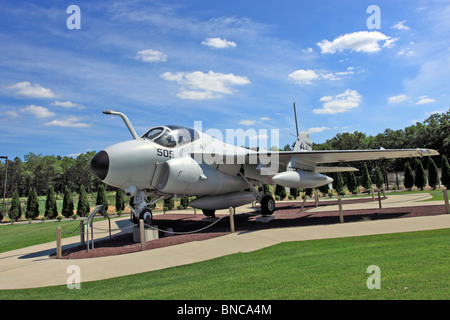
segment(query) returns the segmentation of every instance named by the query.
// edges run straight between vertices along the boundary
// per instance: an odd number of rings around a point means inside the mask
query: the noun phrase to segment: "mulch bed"
[[[274,214],[275,219],[267,223],[256,222],[257,212],[239,214],[235,216],[235,232],[243,232],[267,229],[317,225],[323,225],[339,223],[339,211],[309,212],[298,213],[302,202],[277,202]],[[393,208],[353,210],[345,210],[345,204],[367,202],[372,200],[365,198],[363,199],[355,199],[343,200],[344,210],[344,222],[384,219],[446,214],[444,205],[439,205]],[[136,252],[141,250],[141,244],[133,242],[133,233],[113,237],[111,240],[100,240],[95,242],[94,249],[86,250],[86,246],[73,247],[63,251],[63,259],[75,259],[101,257]],[[159,230],[159,239],[146,242],[146,250],[171,246],[191,241],[200,241],[224,235],[230,232],[229,217],[218,214],[219,218],[224,217],[220,221],[200,232],[187,234],[175,234],[170,236]],[[162,231],[172,228],[174,232],[191,232],[208,226],[212,223],[201,220],[206,217],[201,214],[194,215],[190,214],[167,214],[163,215],[155,215],[153,221]],[[319,203],[320,206],[338,204],[337,200]],[[304,211],[314,207],[314,203],[308,202],[305,206]]]

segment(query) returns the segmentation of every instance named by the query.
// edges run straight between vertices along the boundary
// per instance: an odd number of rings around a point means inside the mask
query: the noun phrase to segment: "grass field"
[[[0,290],[0,299],[181,299],[222,299],[226,300],[243,299],[395,299],[450,299],[450,229],[346,238],[284,243],[249,253],[234,254],[204,262],[157,271],[93,282],[82,283],[80,291],[62,286],[20,290]],[[367,289],[366,282],[370,275],[366,269],[373,264],[380,268],[381,289]]]

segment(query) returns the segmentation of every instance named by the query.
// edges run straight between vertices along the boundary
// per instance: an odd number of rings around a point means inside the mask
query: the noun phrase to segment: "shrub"
[[[287,195],[285,187],[280,185],[276,185],[275,192],[275,194],[277,197],[278,195],[281,201],[283,199],[286,198],[286,194]]]
[[[81,217],[84,217],[88,215],[90,211],[89,201],[86,193],[84,185],[81,185],[79,194],[79,198],[77,206],[77,215]]]
[[[28,219],[34,219],[38,217],[39,215],[39,205],[38,200],[37,193],[35,188],[30,188],[29,191],[29,195],[27,201],[27,207],[26,211],[25,216]]]
[[[44,216],[48,218],[48,219],[52,219],[58,216],[57,206],[56,199],[56,194],[54,190],[53,186],[50,185],[47,191],[47,194],[45,208]]]
[[[72,194],[71,194],[70,190],[66,187],[65,190],[63,201],[62,215],[66,217],[67,218],[72,216],[74,207]]]
[[[20,201],[19,196],[17,191],[14,191],[13,194],[11,205],[8,215],[11,221],[18,221],[22,215],[22,211]]]

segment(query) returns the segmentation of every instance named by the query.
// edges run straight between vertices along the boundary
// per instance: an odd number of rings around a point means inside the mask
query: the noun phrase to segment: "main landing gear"
[[[252,191],[254,195],[256,200],[260,203],[262,215],[265,216],[272,215],[275,210],[275,202],[274,198],[270,195],[265,195],[261,189],[258,191],[247,179],[242,173],[243,172],[239,172],[239,174],[248,185]]]

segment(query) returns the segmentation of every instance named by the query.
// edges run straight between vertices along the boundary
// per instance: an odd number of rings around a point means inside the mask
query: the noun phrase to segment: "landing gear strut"
[[[147,201],[147,197],[144,191],[137,191],[134,201],[134,205],[131,209],[132,213],[133,213],[132,220],[135,224],[139,224],[139,220],[143,220],[146,225],[152,225],[152,210],[151,210],[156,202],[163,199],[165,197],[161,197],[151,201]]]
[[[274,198],[270,195],[264,195],[263,191],[262,190],[258,191],[247,179],[241,172],[238,173],[249,186],[253,193],[256,199],[256,201],[260,203],[261,207],[261,211],[263,216],[270,215],[272,215],[275,209],[275,203]]]

